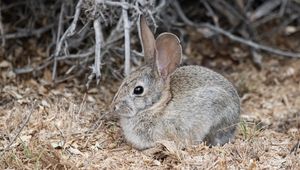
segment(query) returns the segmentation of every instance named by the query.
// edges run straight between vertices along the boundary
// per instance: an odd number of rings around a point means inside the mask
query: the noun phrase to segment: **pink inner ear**
[[[159,35],[156,41],[157,54],[156,55],[156,62],[158,70],[163,79],[166,79],[169,75],[173,73],[180,64],[181,62],[182,50],[179,39],[178,39],[176,35],[169,33],[164,33],[160,35]]]
[[[166,67],[162,66],[158,66],[158,68],[161,78],[162,76],[165,80],[168,76],[168,69]]]

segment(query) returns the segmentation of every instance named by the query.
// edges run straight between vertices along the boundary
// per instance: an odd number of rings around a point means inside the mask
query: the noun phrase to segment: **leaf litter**
[[[0,168],[5,169],[9,168],[20,169],[42,168],[59,169],[117,169],[139,169],[143,168],[152,169],[174,168],[179,169],[193,168],[218,169],[298,169],[300,165],[299,155],[300,151],[291,154],[290,151],[299,139],[300,92],[300,61],[287,60],[269,59],[265,61],[265,67],[260,72],[247,62],[235,65],[232,72],[224,74],[239,88],[242,101],[242,111],[241,122],[235,139],[230,143],[223,146],[209,147],[203,144],[180,149],[173,142],[163,141],[158,143],[156,147],[143,151],[134,150],[122,137],[122,132],[117,121],[103,118],[99,123],[100,116],[106,112],[114,92],[119,84],[112,81],[110,86],[105,83],[101,89],[94,88],[87,93],[84,101],[84,94],[80,89],[66,88],[67,85],[54,88],[44,86],[32,79],[19,83],[1,84],[0,127],[1,127],[0,148],[2,152],[14,136],[32,104],[33,99],[37,101],[37,106],[33,111],[29,122],[9,149],[2,154]],[[93,127],[98,120],[98,127]],[[103,94],[107,97],[104,101]]]

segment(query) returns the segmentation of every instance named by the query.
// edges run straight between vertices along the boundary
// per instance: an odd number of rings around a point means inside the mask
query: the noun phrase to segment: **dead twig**
[[[129,10],[123,6],[122,13],[123,18],[124,32],[125,49],[125,75],[129,75],[130,71],[130,23],[128,18],[128,14],[127,10]],[[121,1],[124,3],[125,1],[126,0]]]
[[[216,9],[216,11],[220,13],[221,14],[226,17],[230,24],[231,25],[235,27],[239,25],[239,24],[243,19],[243,18],[239,13],[231,4],[226,1],[220,0],[215,0],[213,1],[207,1],[212,7]]]
[[[59,39],[62,31],[63,23],[63,18],[65,6],[64,3],[62,3],[61,8],[60,14],[59,17],[59,21],[58,28],[57,37],[56,37],[57,39],[56,44],[59,44]],[[53,71],[52,76],[52,80],[54,80],[56,76],[57,62],[57,57],[55,54],[54,58]]]
[[[95,54],[95,48],[94,46],[90,48],[85,52],[80,53],[76,54],[72,54],[63,56],[57,58],[58,61],[70,59],[74,59],[85,58],[94,54]]]
[[[244,7],[241,3],[239,6],[238,4],[238,11],[242,16],[242,18],[245,18],[241,21],[243,22],[245,26],[244,31],[245,31],[244,35],[242,32],[242,36],[245,38],[250,40],[254,42],[258,42],[258,37],[256,31],[253,27],[252,21],[249,18],[247,14],[247,12],[245,9],[245,5]],[[260,53],[260,51],[253,48],[251,48],[250,51],[252,59],[253,62],[256,67],[260,69],[262,66],[262,61],[263,57]],[[240,31],[243,32],[243,31],[244,30]]]
[[[59,17],[58,29],[57,33],[56,42],[57,45],[59,42],[59,38],[60,38],[63,27],[63,19],[65,8],[65,4],[63,3],[62,2],[61,9]]]
[[[202,0],[199,2],[203,3],[204,7],[207,9],[208,13],[208,14],[212,19],[215,25],[218,27],[220,26],[219,23],[219,18],[218,17],[213,10],[207,1],[202,1]]]
[[[100,21],[100,19],[99,18],[94,21],[95,38],[96,39],[95,50],[95,59],[93,72],[95,73],[96,77],[97,84],[99,83],[101,74],[100,70],[101,64],[101,50],[103,39],[103,35],[101,26]]]
[[[87,139],[83,146],[84,146],[85,148],[90,140],[101,126],[103,122],[102,120],[101,122],[102,117],[101,119],[99,118],[95,124],[95,125],[97,125],[88,131],[93,133],[89,134],[88,135]]]
[[[0,33],[2,37],[5,33],[4,34],[4,29],[2,21],[2,6],[0,6]],[[4,47],[6,42],[5,38],[3,36],[2,38],[2,47]]]
[[[262,50],[268,52],[278,55],[284,56],[292,58],[300,58],[300,53],[296,53],[285,51],[284,51],[267,46],[259,44],[249,40],[242,38],[231,33],[219,27],[217,27],[207,23],[202,23],[198,24],[193,22],[186,17],[177,1],[176,0],[173,4],[183,22],[185,22],[187,25],[195,27],[204,27],[209,29],[215,32],[220,33],[225,36],[232,40],[237,42],[242,43],[251,47],[258,50]]]
[[[91,66],[92,70],[92,72],[90,76],[88,77],[88,81],[86,84],[87,90],[89,87],[89,85],[93,78],[96,77],[96,83],[99,84],[101,76],[101,71],[100,73],[101,67],[101,57],[102,59],[101,49],[103,41],[103,35],[100,20],[100,18],[98,18],[94,20],[94,24],[95,38],[96,41],[95,46],[95,57],[94,64],[95,65]]]
[[[290,152],[290,154],[294,153],[296,155],[298,150],[300,147],[300,140],[298,140],[298,141],[292,148]]]
[[[284,56],[292,58],[300,58],[300,53],[296,53],[285,51],[278,49],[273,48],[268,46],[262,45],[254,42],[234,35],[221,28],[218,28],[210,24],[206,24],[202,24],[198,26],[205,27],[206,27],[212,30],[213,31],[218,32],[224,35],[234,41],[239,42],[254,48],[258,50],[262,50],[268,52],[278,55]]]
[[[6,151],[8,151],[13,144],[19,136],[22,131],[29,121],[34,109],[36,105],[36,101],[35,100],[31,106],[31,110],[30,108],[28,115],[27,113],[26,117],[20,127],[17,131],[15,136],[11,139],[8,145],[4,148],[0,154],[0,158]]]
[[[139,8],[134,5],[130,3],[128,3],[125,1],[119,2],[115,1],[103,0],[96,0],[96,3],[103,4],[111,6],[120,7],[128,9],[131,8],[137,10],[135,11],[139,11]]]
[[[14,39],[23,38],[27,37],[34,36],[40,37],[40,35],[48,31],[54,27],[56,25],[54,24],[50,24],[46,26],[38,29],[30,29],[18,32],[7,34],[1,34],[0,38],[1,38],[3,42],[3,39],[7,40],[8,39]]]
[[[101,115],[98,119],[88,131],[84,133],[88,134],[95,130],[100,126],[101,122],[101,120],[105,119],[109,119],[109,117],[105,117],[112,113],[109,112],[105,112],[101,114]]]
[[[45,63],[35,68],[28,66],[20,68],[18,68],[14,69],[14,73],[17,74],[23,74],[30,73],[32,72],[41,70],[45,68],[50,65],[53,61],[53,59],[52,61],[50,57],[49,59],[45,61]]]
[[[268,1],[267,1],[262,5],[254,11],[250,17],[250,20],[253,21],[254,21],[268,14],[282,3],[282,0],[270,0]]]
[[[62,48],[62,44],[64,43],[67,38],[75,34],[75,31],[79,17],[81,10],[81,6],[83,2],[83,0],[79,0],[76,6],[75,15],[74,13],[74,18],[71,24],[60,39],[56,46],[55,52],[54,55],[54,61],[52,73],[52,80],[54,81],[56,77],[57,61],[57,57],[58,57],[60,53]]]

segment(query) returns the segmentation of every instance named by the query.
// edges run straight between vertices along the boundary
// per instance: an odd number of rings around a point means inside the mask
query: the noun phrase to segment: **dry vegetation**
[[[45,3],[41,1],[36,7],[28,11],[20,9],[17,13],[29,15],[31,10],[40,15],[34,17],[36,22],[27,25],[24,18],[18,16],[19,22],[14,23],[3,17],[14,18],[16,17],[6,10],[16,7],[9,7],[8,3],[2,11],[2,22],[6,37],[1,31],[1,38],[6,41],[0,49],[0,169],[175,169],[300,169],[300,150],[299,146],[300,134],[300,60],[263,53],[250,45],[245,46],[240,43],[232,43],[231,38],[218,34],[207,37],[206,33],[213,33],[203,28],[195,28],[192,23],[183,26],[179,21],[176,28],[170,30],[182,35],[185,58],[183,65],[196,64],[206,66],[226,76],[238,88],[242,103],[242,111],[241,120],[235,139],[230,143],[222,147],[218,146],[210,148],[203,144],[182,149],[177,148],[173,142],[162,141],[154,148],[143,151],[137,151],[127,144],[123,137],[117,120],[112,118],[106,114],[112,98],[122,80],[123,64],[124,57],[106,57],[111,56],[119,56],[124,53],[123,46],[119,39],[103,56],[103,65],[100,85],[93,84],[87,91],[85,85],[91,72],[88,68],[93,62],[95,51],[89,51],[94,42],[91,38],[95,36],[88,31],[82,41],[70,47],[70,51],[65,51],[57,57],[70,57],[65,53],[76,54],[90,54],[81,58],[65,59],[57,63],[57,77],[53,81],[53,54],[57,46],[56,27],[48,25],[61,15],[62,3],[56,3],[44,9],[52,12],[40,12],[38,7],[44,7]],[[260,20],[259,35],[247,37],[244,28],[236,29],[236,33],[243,37],[243,41],[250,42],[257,40],[249,38],[256,37],[260,40],[291,51],[300,51],[300,36],[299,19],[292,19],[293,9],[286,4],[286,12],[280,17],[286,17],[291,22],[281,23],[282,18],[274,18],[264,23]],[[234,16],[218,11],[218,0],[208,8],[217,15],[209,15],[214,19],[205,21],[232,28],[234,24],[229,18]],[[140,64],[141,58],[138,52],[132,50],[131,61],[133,68]],[[65,5],[65,15],[73,15],[76,4],[68,1]],[[29,33],[25,30],[39,25],[45,29],[40,38],[35,32]],[[266,12],[261,18],[266,20],[268,16],[283,8],[284,3]],[[138,47],[136,34],[132,30],[132,38],[133,50]],[[196,17],[191,8],[187,7],[183,10],[190,14],[191,19]],[[17,32],[21,30],[23,37],[9,30]],[[264,3],[259,2],[255,9],[261,7]],[[20,25],[25,25],[27,29],[19,29]],[[131,19],[137,17],[129,12]],[[70,23],[70,19],[66,17],[65,22]],[[105,33],[116,25],[111,25]],[[121,14],[115,11],[114,16]],[[275,33],[269,30],[274,27]],[[19,2],[17,6],[26,4]],[[153,16],[160,18],[158,14]],[[72,41],[77,39],[73,37]]]
[[[229,71],[221,72],[232,80],[240,90],[242,101],[242,118],[237,136],[233,142],[222,147],[216,147],[210,148],[204,145],[195,146],[179,150],[172,142],[163,142],[155,148],[141,152],[131,148],[123,139],[121,130],[116,121],[99,119],[106,110],[118,83],[109,85],[109,81],[98,89],[92,88],[84,95],[75,84],[69,83],[62,84],[53,89],[46,85],[42,85],[33,79],[16,81],[6,84],[1,83],[0,113],[1,141],[1,147],[10,147],[1,152],[1,169],[9,168],[20,169],[63,168],[70,169],[121,168],[126,169],[130,167],[135,169],[146,168],[193,168],[218,169],[222,168],[263,169],[298,169],[300,166],[299,151],[290,152],[299,139],[300,127],[299,115],[300,111],[300,61],[269,59],[264,62],[266,67],[259,71],[252,66],[248,61],[229,67]],[[10,146],[10,140],[16,135],[29,116],[31,117],[15,141]]]

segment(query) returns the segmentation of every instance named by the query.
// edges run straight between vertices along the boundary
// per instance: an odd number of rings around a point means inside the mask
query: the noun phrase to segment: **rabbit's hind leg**
[[[231,127],[227,128],[225,130],[221,129],[220,129],[215,132],[210,134],[211,135],[206,136],[206,138],[204,140],[208,145],[213,146],[219,145],[221,146],[230,141],[230,139],[232,139],[234,135],[236,127]]]
[[[232,139],[235,133],[236,127],[234,126],[235,127],[230,127],[225,130],[221,130],[216,133],[214,141],[215,145],[218,144],[222,146],[223,145],[226,143],[227,143],[231,140],[229,139]]]

